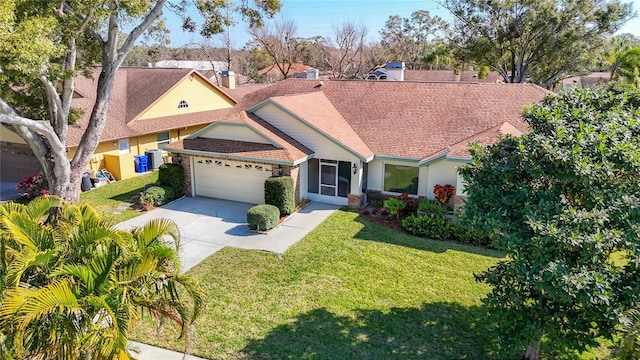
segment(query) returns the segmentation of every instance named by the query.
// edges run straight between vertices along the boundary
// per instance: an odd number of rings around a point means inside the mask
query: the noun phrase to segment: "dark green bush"
[[[436,240],[448,240],[453,239],[454,225],[448,220],[442,216],[431,214],[418,217],[411,215],[404,219],[402,225],[406,230],[415,235],[423,235],[428,238]]]
[[[158,180],[161,185],[168,186],[172,187],[175,191],[175,193],[178,197],[184,195],[184,184],[185,178],[184,173],[184,169],[181,165],[177,164],[164,164],[159,167]]]
[[[152,186],[150,187],[140,194],[140,201],[141,205],[154,206],[160,206],[165,204],[176,198],[175,197],[175,192],[173,188],[169,186],[161,186]]]
[[[404,219],[402,223],[403,228],[414,235],[424,236],[431,239],[438,240],[457,240],[463,243],[468,244],[482,246],[491,246],[491,241],[489,237],[474,229],[461,224],[455,224],[446,218],[441,214],[435,214],[433,213],[418,217],[411,215]]]
[[[445,215],[452,210],[447,206],[436,202],[431,200],[423,199],[418,205],[418,211],[425,214],[430,214]]]
[[[492,247],[492,243],[490,238],[486,235],[479,231],[461,224],[455,224],[453,234],[455,239],[463,243],[468,244],[480,246],[487,246]]]
[[[265,180],[264,189],[265,199],[265,203],[277,207],[282,215],[287,215],[292,213],[295,209],[295,192],[293,179],[289,176],[282,176],[278,177],[270,177]]]
[[[405,208],[405,203],[401,200],[394,198],[390,198],[384,201],[384,208],[388,211],[390,215],[397,217],[400,211]]]
[[[280,212],[277,207],[272,205],[266,204],[260,204],[262,205],[257,205],[251,208],[247,211],[247,221],[251,230],[265,231],[274,228],[278,223],[280,215]]]

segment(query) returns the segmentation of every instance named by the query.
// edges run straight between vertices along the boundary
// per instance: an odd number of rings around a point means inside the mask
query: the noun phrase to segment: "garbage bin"
[[[135,155],[134,157],[135,171],[136,173],[147,172],[148,170],[148,159],[147,155]]]
[[[149,164],[148,165],[149,169],[158,169],[163,163],[162,151],[158,149],[151,149],[146,151],[145,152],[145,153],[148,157]]]
[[[85,191],[91,190],[92,186],[92,183],[90,178],[90,174],[87,172],[85,172],[82,176],[81,186],[81,190],[84,192]]]

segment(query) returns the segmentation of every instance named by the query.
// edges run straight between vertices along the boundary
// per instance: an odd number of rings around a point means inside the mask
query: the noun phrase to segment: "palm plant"
[[[168,220],[154,220],[142,227],[129,231],[115,229],[108,221],[101,219],[90,206],[65,204],[60,198],[51,196],[35,199],[26,205],[7,203],[0,205],[0,357],[23,359],[129,359],[126,347],[129,330],[145,309],[159,318],[167,317],[179,324],[186,339],[186,329],[197,317],[203,302],[202,293],[194,279],[180,273],[178,253],[179,247],[179,234],[176,225]]]

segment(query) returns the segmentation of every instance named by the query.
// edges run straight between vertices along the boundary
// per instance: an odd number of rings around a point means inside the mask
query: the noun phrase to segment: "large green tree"
[[[203,301],[203,294],[194,280],[180,272],[178,228],[170,220],[153,220],[139,228],[129,231],[115,229],[88,205],[72,205],[64,203],[60,198],[51,196],[36,199],[25,205],[7,202],[0,207],[0,357],[6,359],[128,359],[126,348],[129,331],[144,309],[157,316],[171,319],[181,327],[183,335],[199,314]]]
[[[477,277],[493,288],[484,301],[502,350],[522,349],[527,360],[538,359],[542,339],[548,339],[548,345],[581,351],[590,345],[597,345],[596,339],[601,336],[610,338],[621,314],[640,301],[640,92],[631,88],[612,88],[576,90],[545,98],[543,103],[526,109],[523,116],[532,131],[520,137],[506,137],[492,147],[472,146],[473,162],[460,171],[467,184],[468,201],[465,206],[465,217],[477,227],[490,233],[497,247],[507,252],[504,260]]]
[[[109,101],[116,73],[137,40],[150,29],[162,29],[161,16],[164,6],[186,15],[188,0],[146,0],[5,0],[0,2],[0,123],[16,133],[30,146],[41,164],[49,185],[50,192],[72,202],[78,202],[81,178],[98,144],[105,125]],[[70,161],[67,157],[67,135],[69,123],[78,115],[71,108],[74,89],[74,78],[94,64],[102,67],[97,82],[96,101],[89,117],[88,124],[76,152]],[[224,15],[232,2],[213,0],[197,1],[198,10],[206,17],[201,32],[206,35],[221,31],[230,21]],[[272,15],[280,8],[279,0],[255,0],[252,7],[244,0],[235,8],[256,26],[261,24],[261,14]],[[195,29],[192,21],[185,15],[185,28]]]
[[[489,66],[500,73],[506,83],[519,83],[530,81],[547,88],[564,77],[588,71],[594,56],[603,46],[607,36],[611,36],[632,14],[631,5],[615,0],[596,0],[592,1],[572,0],[564,1],[549,0],[445,0],[445,7],[454,15],[452,45],[459,60]]]
[[[386,51],[388,61],[404,61],[408,69],[422,69],[428,66],[434,62],[433,56],[437,55],[441,58],[447,53],[443,51],[443,42],[447,28],[446,22],[438,16],[431,16],[427,10],[414,11],[409,18],[405,18],[395,15],[389,17],[384,26],[380,31],[380,44]],[[444,63],[444,61],[439,61],[439,63]]]

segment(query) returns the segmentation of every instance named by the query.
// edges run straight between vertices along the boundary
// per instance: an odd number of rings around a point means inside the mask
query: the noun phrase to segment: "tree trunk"
[[[524,355],[522,356],[522,360],[538,360],[539,358],[541,339],[539,339],[528,345]]]

